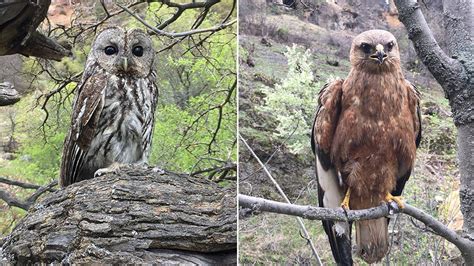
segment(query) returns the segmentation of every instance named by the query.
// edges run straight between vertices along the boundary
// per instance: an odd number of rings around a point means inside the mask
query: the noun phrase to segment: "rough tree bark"
[[[157,173],[150,169],[134,169],[126,167],[119,170],[117,174],[111,174],[77,183],[49,195],[30,209],[28,214],[4,240],[3,255],[7,262],[16,264],[49,263],[87,264],[98,263],[113,264],[160,263],[232,264],[236,264],[236,188],[234,184],[224,188],[210,181],[169,173]]]
[[[409,37],[412,41],[419,57],[443,88],[452,108],[453,118],[458,131],[457,141],[458,145],[458,157],[460,166],[461,184],[460,192],[461,208],[464,218],[464,233],[467,238],[474,242],[474,76],[474,57],[473,23],[474,2],[470,0],[443,0],[443,19],[446,37],[448,41],[446,52],[441,49],[435,40],[416,0],[394,0],[399,12],[399,18],[406,27]],[[474,261],[469,261],[464,257],[467,265],[474,265]]]

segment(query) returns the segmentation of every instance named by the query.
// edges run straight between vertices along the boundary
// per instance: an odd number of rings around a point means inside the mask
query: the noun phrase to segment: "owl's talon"
[[[110,166],[105,168],[101,168],[97,170],[94,174],[94,177],[99,177],[110,173],[117,174],[118,169],[120,168],[120,164],[116,163],[115,163]]]
[[[108,168],[102,168],[98,169],[94,174],[94,177],[99,177],[105,175],[105,174],[115,172],[115,170],[112,170]]]
[[[401,196],[394,196],[389,193],[386,194],[385,200],[388,202],[392,202],[392,201],[396,203],[400,209],[406,208],[403,202],[403,200]]]
[[[159,167],[154,167],[153,169],[152,167],[152,172],[157,173],[161,175],[166,173],[165,170]]]

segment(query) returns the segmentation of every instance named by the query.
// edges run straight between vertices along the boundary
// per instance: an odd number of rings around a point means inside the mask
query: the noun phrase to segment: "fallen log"
[[[237,264],[236,254],[237,246],[236,187],[235,183],[222,187],[212,181],[166,172],[157,172],[151,169],[124,167],[115,173],[80,182],[50,194],[30,209],[27,215],[4,240],[1,255],[6,262],[16,264],[47,263],[85,264],[102,263],[109,264],[178,263],[213,264]]]

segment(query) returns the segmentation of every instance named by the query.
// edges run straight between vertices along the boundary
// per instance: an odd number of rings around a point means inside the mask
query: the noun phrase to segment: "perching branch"
[[[224,187],[205,179],[170,173],[166,171],[157,171],[153,168],[134,167],[122,167],[115,173],[79,182],[50,194],[37,204],[31,207],[26,215],[2,242],[2,263],[15,265],[52,263],[57,264],[104,264],[108,265],[155,264],[237,265],[237,244],[236,185],[234,181]]]
[[[462,237],[434,218],[430,215],[419,209],[406,203],[404,208],[400,210],[394,202],[389,205],[385,204],[373,208],[361,210],[351,210],[345,211],[341,208],[335,209],[307,206],[279,202],[240,194],[238,196],[239,202],[239,206],[250,208],[256,211],[270,212],[284,214],[301,217],[306,219],[313,220],[352,221],[374,219],[383,217],[397,213],[404,213],[422,222],[428,227],[432,229],[436,234],[444,238],[455,245],[462,252],[464,256],[474,257],[474,242]]]

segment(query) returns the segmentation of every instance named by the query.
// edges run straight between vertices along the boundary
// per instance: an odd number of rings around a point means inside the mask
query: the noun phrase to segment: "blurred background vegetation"
[[[156,51],[157,85],[160,93],[153,139],[152,152],[149,164],[168,170],[212,179],[223,185],[236,180],[236,51],[237,43],[236,24],[218,31],[194,35],[183,39],[153,36]],[[75,5],[67,1],[53,1],[48,14],[49,23],[44,21],[43,29],[73,48],[73,56],[58,62],[22,57],[18,55],[0,57],[1,72],[0,81],[11,81],[23,95],[21,101],[11,107],[0,107],[0,177],[41,185],[47,184],[58,178],[63,141],[70,125],[71,107],[75,87],[80,79],[87,55],[96,32],[109,25],[120,25],[126,28],[147,28],[129,14],[123,12],[102,22],[107,13],[99,1],[81,1]],[[236,12],[233,0],[224,0],[212,6],[204,16],[199,28],[210,28],[218,25],[229,16],[235,20]],[[134,5],[133,12],[153,25],[170,17],[177,10],[158,3]],[[0,201],[0,236],[8,234],[25,211]],[[203,14],[203,9],[188,9],[173,23],[164,29],[168,32],[187,32]],[[16,187],[0,184],[0,189],[23,199],[33,192]],[[103,1],[110,14],[122,10],[110,1]],[[130,2],[118,1],[125,6]]]
[[[449,105],[441,88],[417,57],[392,1],[368,0],[343,0],[333,1],[317,0],[291,1],[239,0],[239,131],[267,167],[293,203],[317,206],[317,184],[314,179],[314,158],[310,146],[310,135],[319,91],[323,85],[337,77],[344,78],[349,74],[350,64],[348,58],[352,38],[363,31],[371,29],[383,29],[392,32],[397,38],[400,47],[405,77],[416,85],[421,91],[421,100],[423,131],[421,146],[418,150],[415,169],[403,192],[404,199],[409,203],[431,214],[454,230],[462,230],[462,216],[459,209],[459,175],[456,157],[456,129],[452,121]],[[240,262],[244,264],[308,264],[316,262],[306,240],[300,236],[299,228],[295,218],[271,213],[252,213],[241,212],[239,223]],[[390,241],[390,252],[380,264],[415,265],[458,264],[462,261],[458,250],[445,240],[430,233],[421,225],[404,215],[398,215],[389,225]],[[239,193],[281,201],[281,197],[264,172],[245,147],[241,144],[239,152]],[[429,0],[420,5],[437,40],[442,46],[446,43],[441,22],[442,0]],[[319,221],[304,221],[323,263],[330,265],[334,263],[327,238]],[[354,258],[355,265],[366,265],[360,258]]]

